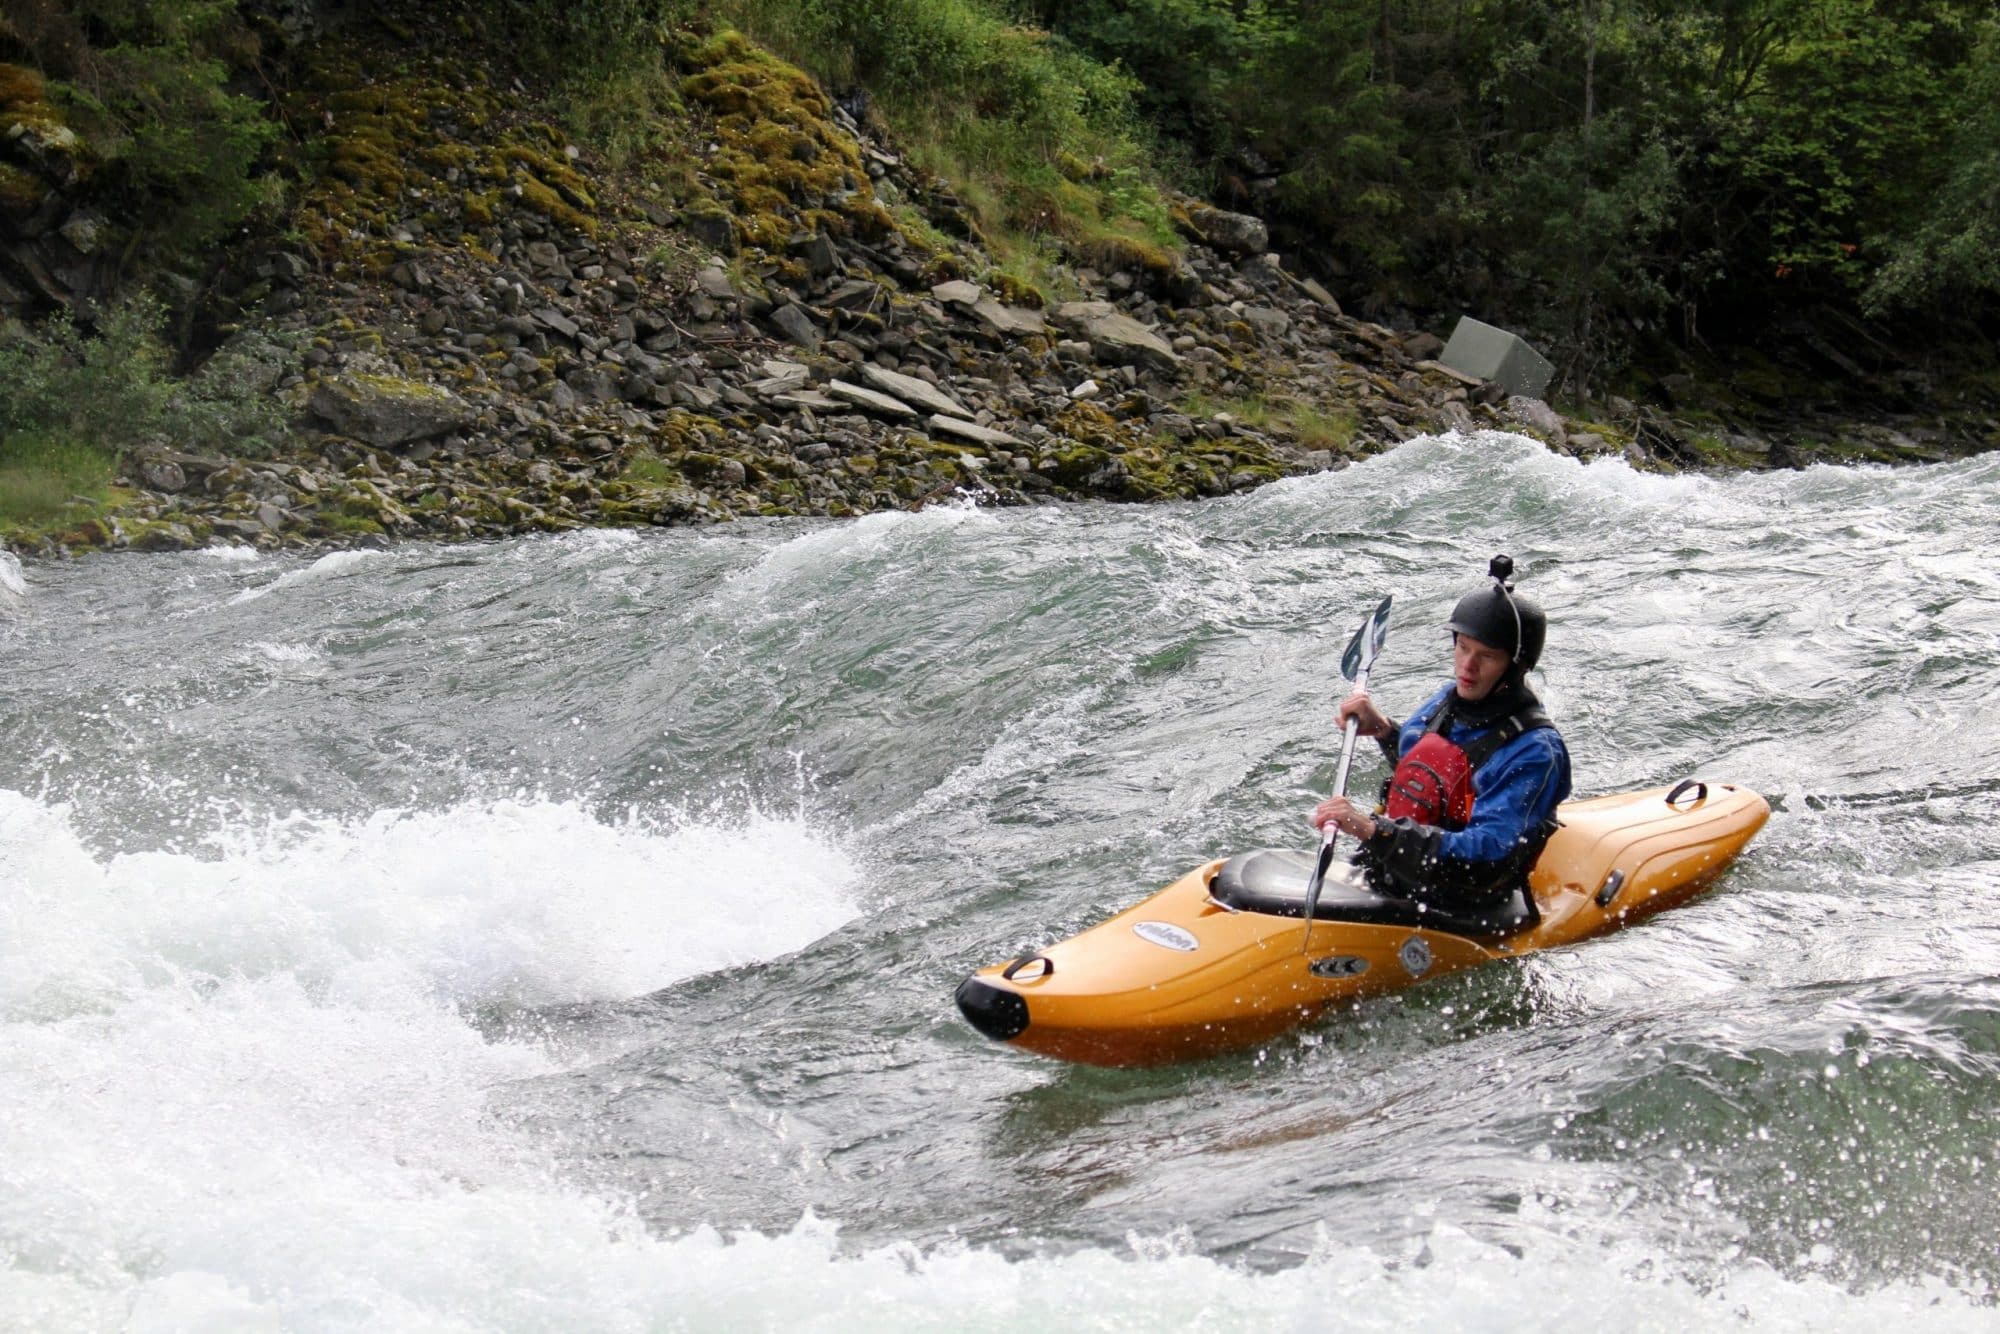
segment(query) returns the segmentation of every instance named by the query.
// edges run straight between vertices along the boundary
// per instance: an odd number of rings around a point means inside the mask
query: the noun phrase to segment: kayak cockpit
[[[1314,914],[1316,921],[1412,927],[1476,938],[1502,937],[1530,929],[1540,921],[1540,915],[1526,891],[1518,889],[1508,904],[1486,913],[1453,913],[1403,897],[1379,894],[1369,888],[1353,863],[1338,859],[1330,864]],[[1210,886],[1210,897],[1223,908],[1293,918],[1304,917],[1307,888],[1317,855],[1288,849],[1258,849],[1231,857],[1219,868]]]

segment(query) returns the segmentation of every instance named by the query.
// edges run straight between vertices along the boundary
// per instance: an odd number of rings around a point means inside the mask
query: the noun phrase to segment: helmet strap
[[[1518,608],[1512,596],[1511,589],[1504,580],[1496,577],[1494,581],[1496,588],[1500,591],[1514,618],[1515,632],[1515,647],[1511,656],[1510,673],[1519,676],[1525,675],[1525,670],[1520,665],[1525,649],[1524,625]]]

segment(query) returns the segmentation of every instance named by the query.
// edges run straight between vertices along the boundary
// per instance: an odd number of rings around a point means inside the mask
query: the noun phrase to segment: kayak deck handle
[[[1595,904],[1601,908],[1608,906],[1616,897],[1626,881],[1625,873],[1621,870],[1613,869],[1594,896]]]
[[[1665,798],[1666,803],[1671,806],[1675,804],[1681,796],[1691,788],[1698,789],[1695,799],[1696,802],[1705,801],[1707,794],[1707,786],[1704,781],[1691,778],[1684,780],[1669,791]]]
[[[1034,976],[1024,980],[1032,981],[1039,980],[1053,975],[1055,971],[1054,963],[1044,955],[1029,954],[1018,957],[1009,963],[1002,971],[1001,975],[1004,980],[1014,981],[1017,973],[1030,964],[1037,963],[1042,964],[1042,971]]]

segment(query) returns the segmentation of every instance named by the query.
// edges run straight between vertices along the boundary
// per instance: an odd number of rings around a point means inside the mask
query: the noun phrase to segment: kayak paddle
[[[1385,596],[1372,615],[1361,624],[1344,652],[1341,662],[1342,675],[1353,683],[1356,691],[1365,691],[1369,672],[1384,643],[1392,597]],[[1338,826],[1329,822],[1324,830],[1316,867],[1308,883],[1305,906],[1305,940],[1301,951],[1306,953],[1317,905],[1339,833]],[[1358,732],[1358,720],[1350,715],[1344,729],[1343,745],[1332,795],[1345,795]]]

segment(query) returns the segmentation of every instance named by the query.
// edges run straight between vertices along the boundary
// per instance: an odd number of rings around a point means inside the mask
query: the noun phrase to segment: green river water
[[[1358,466],[1196,506],[974,509],[295,557],[224,551],[0,567],[0,1328],[180,1330],[1187,1329],[1624,1328],[2000,1328],[2000,558],[2000,457],[1914,469],[1663,478],[1491,435],[1417,441]],[[1415,988],[1237,1056],[1142,1073],[1063,1067],[980,1039],[950,1004],[963,974],[1081,929],[1209,858],[1254,845],[1311,845],[1305,815],[1335,769],[1339,649],[1381,594],[1397,600],[1375,692],[1398,715],[1446,677],[1445,611],[1503,549],[1553,618],[1539,689],[1571,744],[1578,796],[1699,777],[1749,785],[1774,801],[1773,820],[1711,894],[1619,936]]]

